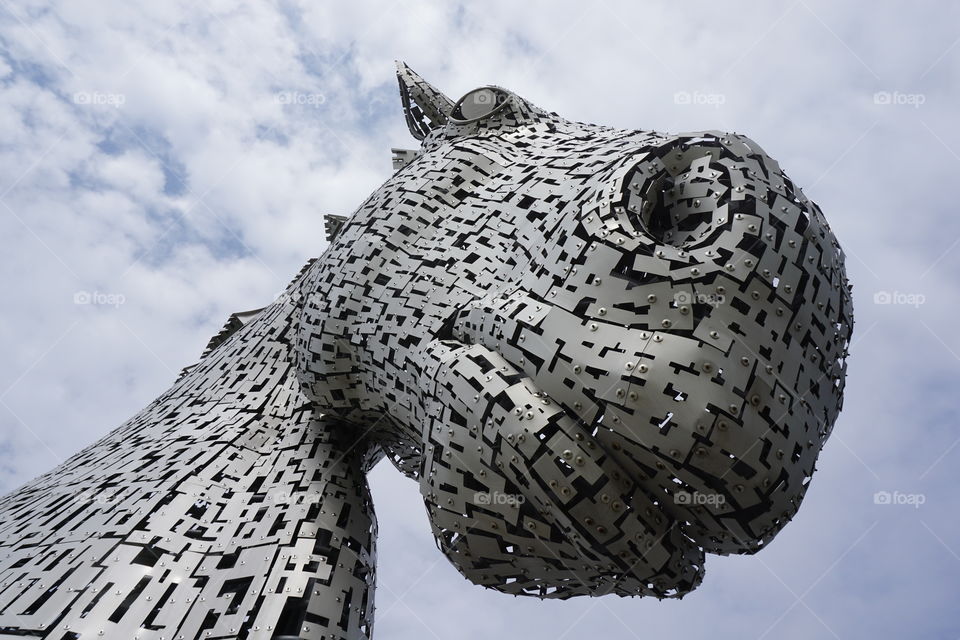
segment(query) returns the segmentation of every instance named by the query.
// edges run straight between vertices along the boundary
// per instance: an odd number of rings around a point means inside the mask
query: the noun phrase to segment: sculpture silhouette
[[[705,553],[752,553],[766,545],[796,512],[841,406],[852,311],[842,252],[821,213],[754,142],[740,135],[711,132],[666,135],[569,122],[500,87],[481,87],[455,103],[399,63],[400,93],[409,130],[423,143],[416,151],[394,150],[395,174],[348,218],[328,218],[329,248],[306,266],[278,300],[264,309],[235,315],[173,387],[128,422],[61,465],[0,500],[0,637],[89,638],[366,638],[372,633],[376,524],[365,473],[384,456],[419,484],[439,548],[469,581],[510,594],[557,598],[601,594],[683,596],[702,581]]]

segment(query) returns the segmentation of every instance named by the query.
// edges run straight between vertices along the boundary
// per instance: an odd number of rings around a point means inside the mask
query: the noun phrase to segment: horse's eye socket
[[[470,122],[486,117],[500,110],[506,103],[510,96],[508,92],[492,87],[482,87],[466,93],[455,105],[451,114],[451,119],[461,122]]]

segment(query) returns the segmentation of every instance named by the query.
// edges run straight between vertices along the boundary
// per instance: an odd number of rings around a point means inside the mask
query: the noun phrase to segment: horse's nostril
[[[715,221],[713,217],[726,198],[729,180],[724,168],[712,165],[717,148],[708,146],[686,146],[681,150],[677,149],[675,153],[665,152],[665,158],[647,158],[633,167],[624,180],[623,198],[620,205],[635,231],[647,235],[664,244],[680,247],[703,238],[726,220],[722,217]]]
[[[661,171],[658,175],[647,181],[646,188],[642,193],[643,201],[639,206],[633,203],[629,204],[627,208],[633,220],[638,227],[659,240],[668,241],[673,234],[672,210],[675,204],[676,186],[673,177],[665,171]]]

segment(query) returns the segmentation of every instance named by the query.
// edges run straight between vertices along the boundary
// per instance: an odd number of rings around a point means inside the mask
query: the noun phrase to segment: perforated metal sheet
[[[119,429],[0,502],[0,637],[97,638],[368,638],[372,628],[375,520],[364,474],[383,454],[419,485],[439,548],[474,583],[512,594],[559,598],[606,594],[681,597],[702,582],[705,553],[753,553],[768,543],[796,513],[841,406],[853,311],[841,251],[821,212],[756,143],[741,135],[716,132],[665,134],[568,122],[497,86],[474,91],[455,104],[401,63],[398,73],[406,120],[421,149],[393,149],[396,173],[348,218],[326,224],[334,240],[273,305],[255,313],[237,314],[169,391]]]

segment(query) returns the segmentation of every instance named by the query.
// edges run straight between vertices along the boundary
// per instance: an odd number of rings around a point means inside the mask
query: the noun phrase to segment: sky
[[[681,601],[597,597],[548,602],[503,595],[468,584],[435,548],[417,486],[384,462],[370,473],[380,527],[376,639],[460,638],[960,638],[960,437],[956,396],[960,381],[960,219],[953,190],[960,172],[960,4],[949,2],[637,2],[606,0],[453,3],[406,1],[309,2],[0,0],[0,494],[11,491],[117,427],[167,388],[232,313],[269,304],[305,262],[325,249],[323,214],[348,214],[391,175],[390,147],[415,148],[402,118],[393,60],[403,60],[453,99],[480,85],[497,84],[571,120],[657,131],[727,130],[748,134],[822,207],[846,253],[848,274],[854,286],[855,324],[844,407],[798,517],[758,556],[708,558],[704,584]]]

